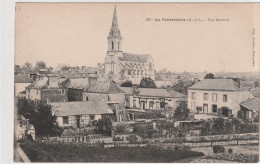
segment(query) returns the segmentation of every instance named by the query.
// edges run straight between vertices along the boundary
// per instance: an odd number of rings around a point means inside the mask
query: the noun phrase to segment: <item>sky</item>
[[[56,67],[60,64],[66,63],[72,66],[83,66],[96,67],[98,63],[103,63],[106,56],[107,46],[107,37],[111,27],[114,7],[116,4],[118,21],[119,27],[123,38],[122,49],[125,52],[139,54],[151,54],[154,60],[156,71],[165,68],[171,71],[182,72],[180,71],[199,72],[203,71],[214,72],[223,71],[240,72],[259,71],[260,61],[260,23],[255,16],[260,15],[260,7],[255,4],[205,4],[147,3],[16,3],[15,24],[15,63],[22,66],[26,61],[31,62],[34,66],[37,61],[45,61],[48,66]],[[191,21],[162,21],[162,18],[178,19],[193,20]],[[217,18],[227,20],[229,21],[216,21]],[[147,21],[150,17],[152,21]],[[252,64],[254,58],[255,65]],[[199,19],[204,21],[195,21]]]

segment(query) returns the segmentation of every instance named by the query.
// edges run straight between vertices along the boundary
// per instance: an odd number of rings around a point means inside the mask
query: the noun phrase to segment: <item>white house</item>
[[[241,85],[240,82],[236,82],[231,79],[205,79],[201,81],[188,88],[188,108],[195,112],[195,119],[197,114],[203,114],[203,118],[211,118],[215,116],[222,116],[227,117],[231,115],[237,116],[237,113],[240,109],[240,103],[249,99],[253,98],[253,95],[249,91],[249,90]]]

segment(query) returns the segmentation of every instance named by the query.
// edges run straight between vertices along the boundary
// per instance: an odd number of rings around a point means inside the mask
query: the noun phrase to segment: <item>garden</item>
[[[87,144],[71,143],[41,143],[33,141],[23,140],[25,141],[20,142],[20,146],[32,162],[173,162],[181,159],[188,158],[203,156],[204,154],[200,152],[193,151],[188,149],[174,149],[158,147],[154,146],[142,147],[124,147],[104,148],[102,145],[98,146],[88,146]]]

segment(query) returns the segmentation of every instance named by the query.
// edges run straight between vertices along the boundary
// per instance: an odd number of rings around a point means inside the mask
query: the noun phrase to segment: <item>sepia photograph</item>
[[[17,2],[15,6],[14,61],[14,97],[13,162],[76,162],[163,163],[259,163],[260,74],[260,3],[120,3],[116,2],[102,3],[83,2],[79,3],[49,3],[45,2],[31,3]]]

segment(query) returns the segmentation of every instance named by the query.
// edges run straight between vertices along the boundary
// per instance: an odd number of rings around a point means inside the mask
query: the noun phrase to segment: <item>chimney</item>
[[[172,90],[171,86],[167,86],[167,92],[170,92]]]
[[[58,76],[48,76],[48,82],[49,86],[47,87],[52,88],[59,88],[58,81]]]
[[[86,66],[82,66],[82,72],[86,72]]]
[[[194,83],[195,85],[198,81],[198,78],[194,78]]]
[[[89,75],[88,77],[88,81],[90,85],[97,83],[97,81],[98,77],[94,75]]]

